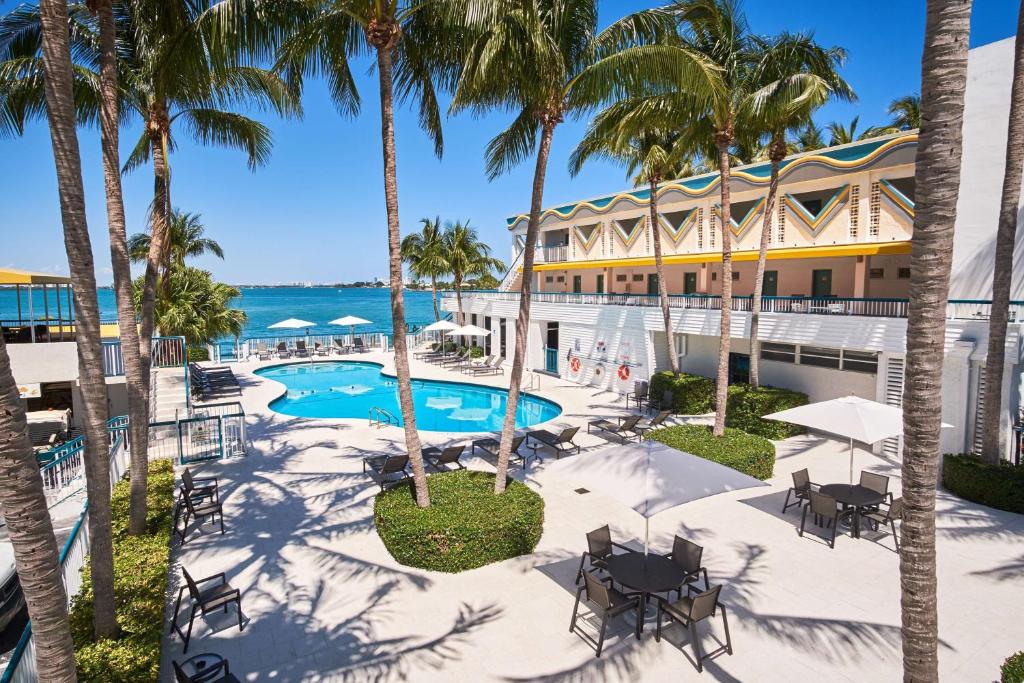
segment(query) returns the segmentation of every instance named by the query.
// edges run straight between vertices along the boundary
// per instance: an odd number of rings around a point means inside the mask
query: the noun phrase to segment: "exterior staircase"
[[[509,268],[499,285],[498,290],[502,292],[516,291],[520,290],[522,277],[522,266],[524,249],[516,258]]]
[[[154,375],[152,389],[155,394],[154,408],[150,419],[155,422],[162,422],[175,421],[188,416],[188,406],[186,396],[186,382],[184,368],[178,367],[156,368]]]

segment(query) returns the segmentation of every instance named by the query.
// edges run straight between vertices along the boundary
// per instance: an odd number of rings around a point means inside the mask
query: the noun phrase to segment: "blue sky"
[[[260,117],[273,129],[275,144],[270,164],[251,173],[241,153],[195,146],[181,137],[172,161],[174,206],[202,214],[209,233],[223,245],[227,260],[203,259],[198,263],[225,281],[237,284],[350,281],[387,275],[387,256],[376,79],[362,65],[357,69],[364,109],[357,119],[343,119],[336,113],[321,84],[310,82],[304,98],[305,118],[292,122]],[[845,74],[859,95],[859,102],[829,104],[817,116],[820,123],[861,116],[861,128],[886,121],[885,107],[892,98],[919,90],[925,0],[865,0],[856,4],[811,0],[746,0],[745,9],[754,32],[774,33],[784,29],[813,31],[822,44],[843,46],[850,52]],[[511,115],[501,112],[477,119],[464,115],[445,121],[446,154],[440,162],[409,111],[400,112],[397,119],[400,218],[403,234],[414,230],[423,216],[471,220],[499,257],[508,258],[510,243],[504,219],[529,208],[532,163],[489,183],[483,172],[482,151],[488,140],[508,123]],[[45,125],[33,125],[23,138],[0,142],[0,266],[67,273],[51,149]],[[557,128],[545,194],[545,206],[627,188],[622,168],[595,162],[574,179],[567,174],[566,161],[586,125],[584,121],[567,123]],[[111,282],[98,132],[83,128],[80,133],[89,222],[99,283]],[[1012,36],[1016,19],[1016,0],[975,0],[971,43],[973,47]],[[153,184],[148,166],[124,179],[129,232],[143,231]],[[602,0],[601,23],[656,3],[649,0]],[[121,133],[125,154],[136,139],[141,126],[137,120]],[[15,5],[0,1],[0,12]]]

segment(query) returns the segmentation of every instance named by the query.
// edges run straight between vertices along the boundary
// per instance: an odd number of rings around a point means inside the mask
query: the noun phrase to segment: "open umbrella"
[[[424,331],[440,333],[441,348],[444,349],[444,337],[446,333],[459,327],[457,324],[449,320],[440,320],[425,327]]]
[[[315,326],[315,323],[295,318],[291,318],[277,322],[268,326],[268,329],[306,329],[307,342],[308,340],[309,332],[309,328]],[[312,363],[312,353],[309,353],[310,363]]]
[[[606,495],[633,509],[645,518],[645,555],[649,549],[649,519],[658,513],[692,501],[730,491],[769,485],[764,482],[726,466],[674,449],[657,441],[647,441],[642,445],[634,444],[616,445],[587,455],[558,461],[548,467],[548,471],[570,480],[574,488],[581,487]]]
[[[366,320],[355,316],[344,316],[331,321],[330,321],[329,325],[350,326],[350,335],[354,340],[354,328],[356,325],[371,324],[371,321]]]

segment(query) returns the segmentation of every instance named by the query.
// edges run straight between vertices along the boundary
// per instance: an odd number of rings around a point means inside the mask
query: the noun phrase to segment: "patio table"
[[[210,679],[221,671],[220,667],[223,662],[223,658],[216,654],[208,653],[194,655],[180,664],[184,673],[197,683],[201,683]]]
[[[826,484],[819,488],[820,493],[834,498],[846,508],[854,508],[854,512],[852,524],[852,534],[853,538],[859,538],[860,520],[860,512],[862,508],[880,504],[885,500],[885,496],[865,486],[854,484]]]
[[[680,587],[686,577],[686,572],[678,565],[667,557],[651,553],[646,555],[641,552],[629,552],[609,557],[606,561],[607,571],[614,582],[640,593],[640,613],[645,615],[649,594],[666,592]]]

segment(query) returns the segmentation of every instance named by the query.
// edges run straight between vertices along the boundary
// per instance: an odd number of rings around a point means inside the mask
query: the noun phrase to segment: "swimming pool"
[[[257,375],[280,382],[287,387],[287,393],[270,404],[271,410],[291,416],[318,418],[367,418],[371,407],[382,407],[402,423],[396,378],[382,374],[380,364],[348,361],[324,362],[282,365],[256,370]],[[508,399],[504,390],[456,382],[414,379],[412,383],[417,428],[427,431],[468,432],[497,431],[501,429]],[[561,408],[553,402],[528,394],[520,394],[515,427],[524,428],[553,419],[561,413]]]

